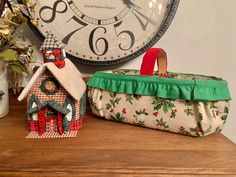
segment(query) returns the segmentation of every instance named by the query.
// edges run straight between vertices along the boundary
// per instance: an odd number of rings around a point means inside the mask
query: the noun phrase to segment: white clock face
[[[139,55],[156,42],[166,30],[173,17],[178,5],[178,0],[105,0],[55,0],[51,1],[47,0],[29,0],[28,7],[33,7],[30,13],[31,13],[32,18],[38,19],[37,29],[46,37],[46,32],[50,31],[66,45],[66,52],[72,56],[76,57],[80,62],[96,64],[103,63],[108,63],[113,64],[129,60]]]

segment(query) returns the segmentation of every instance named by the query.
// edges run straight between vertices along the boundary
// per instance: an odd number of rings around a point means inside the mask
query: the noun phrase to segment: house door
[[[39,110],[38,119],[39,126],[38,124],[39,130],[39,135],[41,135],[46,131],[55,131],[62,135],[63,131],[63,114],[55,110],[50,107],[47,106]]]

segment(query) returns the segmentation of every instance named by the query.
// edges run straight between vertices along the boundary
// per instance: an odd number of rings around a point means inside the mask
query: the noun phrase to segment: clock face
[[[97,65],[107,65],[125,62],[138,56],[144,52],[156,42],[164,33],[170,24],[178,6],[179,0],[109,0],[55,0],[51,1],[47,0],[29,0],[27,4],[30,10],[30,13],[32,20],[36,18],[37,22],[36,28],[44,37],[49,30],[51,32],[66,45],[66,51],[70,58],[76,61],[83,63]]]

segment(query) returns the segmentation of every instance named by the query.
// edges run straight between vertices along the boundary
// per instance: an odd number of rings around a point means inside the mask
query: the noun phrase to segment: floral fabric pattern
[[[194,101],[194,102],[182,100],[180,99],[172,100],[164,98],[160,98],[156,96],[151,96],[133,95],[110,92],[95,88],[89,87],[88,96],[91,108],[93,113],[103,118],[115,121],[127,123],[150,128],[173,132],[186,135],[195,136],[205,136],[222,130],[227,118],[229,110],[229,101],[222,101],[208,102]]]

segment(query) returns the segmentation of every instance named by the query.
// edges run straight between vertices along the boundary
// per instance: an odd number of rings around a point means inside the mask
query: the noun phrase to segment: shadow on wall
[[[82,74],[86,76],[87,75],[91,75],[95,73],[97,71],[109,70],[113,70],[119,68],[125,64],[125,63],[108,66],[109,65],[103,65],[99,66],[95,65],[94,66],[83,64],[76,62],[73,61],[73,62]]]
[[[26,24],[24,24],[20,29],[20,34],[26,36],[26,38],[34,44],[35,46],[34,54],[37,59],[37,64],[35,65],[40,65],[44,62],[43,61],[40,50],[39,49],[42,43],[37,37],[31,30],[29,26]],[[111,70],[119,68],[129,62],[125,62],[120,64],[110,65],[112,66],[106,65],[99,65],[101,66],[93,65],[88,65],[79,63],[72,60],[73,62],[79,70],[84,76],[88,75],[92,75],[93,74],[97,71],[107,70]],[[68,58],[70,59],[71,58],[67,57]]]

